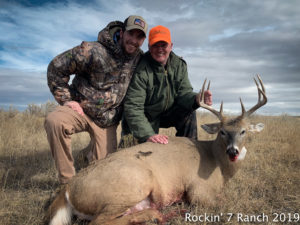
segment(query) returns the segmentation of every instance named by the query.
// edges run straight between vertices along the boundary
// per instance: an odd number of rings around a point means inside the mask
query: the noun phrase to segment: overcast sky
[[[55,1],[21,0],[17,1],[7,0],[0,0],[0,108],[7,108],[12,105],[21,110],[26,108],[29,103],[41,104],[49,100],[54,101],[47,85],[46,74],[47,67],[52,58],[64,51],[76,46],[83,41],[95,41],[99,31],[111,21],[116,20],[124,21],[127,16],[134,14],[143,16],[151,28],[157,25],[167,26],[171,31],[174,52],[178,55],[183,57],[187,63],[190,79],[195,91],[199,90],[205,78],[211,79],[211,90],[213,94],[214,105],[217,109],[223,99],[225,111],[240,112],[239,97],[243,99],[246,108],[252,107],[257,102],[257,93],[253,78],[256,74],[260,74],[264,82],[269,100],[267,105],[257,111],[259,113],[271,115],[287,113],[291,115],[300,115],[300,1],[296,0],[229,0],[225,1],[217,0],[121,0],[67,1],[63,0]],[[142,47],[146,52],[148,39]]]

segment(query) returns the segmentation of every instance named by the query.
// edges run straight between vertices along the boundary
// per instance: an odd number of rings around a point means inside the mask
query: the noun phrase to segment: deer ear
[[[201,125],[201,126],[206,132],[210,134],[214,134],[218,132],[220,128],[221,123],[219,122],[220,123],[206,124]]]
[[[253,124],[249,125],[249,131],[252,132],[259,132],[263,130],[264,128],[264,124],[263,123],[259,123],[257,124]]]

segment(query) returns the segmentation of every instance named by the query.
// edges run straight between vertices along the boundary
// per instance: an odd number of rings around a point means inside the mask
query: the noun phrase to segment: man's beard
[[[129,56],[136,55],[136,54],[139,50],[139,46],[131,43],[132,42],[127,41],[127,43],[125,43],[124,39],[122,39],[121,46],[124,53],[125,54]],[[131,45],[135,47],[135,51],[131,53],[129,53],[127,52],[125,46],[127,45],[125,44],[130,45]]]

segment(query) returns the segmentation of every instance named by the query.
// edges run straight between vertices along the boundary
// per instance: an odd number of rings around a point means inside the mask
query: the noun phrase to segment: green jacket
[[[197,93],[194,93],[188,77],[186,62],[171,51],[169,58],[165,67],[152,58],[148,51],[141,60],[136,70],[128,89],[124,103],[124,117],[130,130],[133,134],[140,142],[144,142],[151,136],[159,132],[160,115],[171,110],[174,105],[178,105],[188,110],[192,110],[197,108],[195,101],[195,97]]]

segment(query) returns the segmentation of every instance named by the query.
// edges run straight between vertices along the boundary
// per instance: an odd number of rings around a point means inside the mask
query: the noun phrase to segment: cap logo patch
[[[145,26],[144,20],[143,22],[141,19],[140,19],[136,18],[134,22],[135,25],[138,25],[142,27],[143,29]]]

